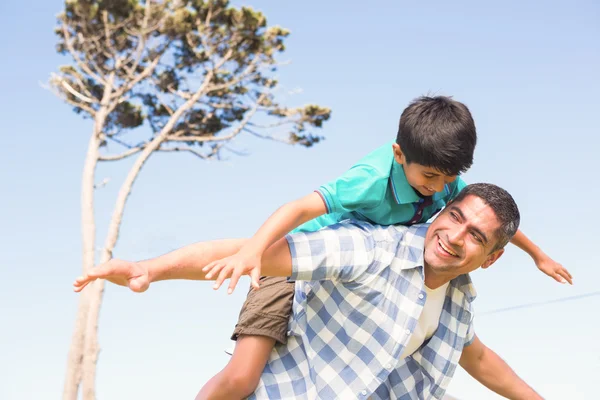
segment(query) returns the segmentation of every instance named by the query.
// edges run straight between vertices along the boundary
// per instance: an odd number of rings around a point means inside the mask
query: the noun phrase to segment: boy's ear
[[[401,148],[398,143],[393,143],[392,145],[395,161],[400,164],[405,164],[406,160]]]

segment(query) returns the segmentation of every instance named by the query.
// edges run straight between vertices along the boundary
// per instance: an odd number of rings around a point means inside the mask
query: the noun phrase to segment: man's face
[[[448,281],[455,277],[472,271],[480,267],[487,268],[501,256],[503,249],[491,252],[497,242],[495,232],[501,226],[493,210],[478,197],[469,194],[462,201],[450,203],[429,227],[426,235],[424,255],[426,274],[432,275],[441,280]]]

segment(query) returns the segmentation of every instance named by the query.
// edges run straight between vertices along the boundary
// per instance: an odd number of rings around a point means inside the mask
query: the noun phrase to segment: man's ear
[[[403,153],[401,148],[397,143],[393,143],[392,145],[395,161],[400,164],[406,164],[406,159]]]
[[[504,249],[502,248],[491,253],[484,262],[481,266],[481,268],[486,269],[498,260],[504,252]]]

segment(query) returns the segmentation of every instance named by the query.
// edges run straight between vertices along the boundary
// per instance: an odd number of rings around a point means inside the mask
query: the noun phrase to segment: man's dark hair
[[[446,96],[440,96],[430,97],[424,96],[416,99],[403,111],[399,124],[399,129],[396,142],[400,147],[408,163],[414,162],[426,166],[434,168],[447,175],[457,175],[467,171],[473,163],[473,155],[477,139],[475,124],[469,110],[465,105]]]
[[[457,196],[452,202],[457,203],[470,195],[478,197],[484,201],[490,207],[491,207],[500,223],[500,227],[496,230],[495,234],[497,242],[491,252],[501,249],[510,241],[517,231],[520,223],[520,215],[518,207],[512,196],[505,190],[495,185],[486,183],[468,184]]]

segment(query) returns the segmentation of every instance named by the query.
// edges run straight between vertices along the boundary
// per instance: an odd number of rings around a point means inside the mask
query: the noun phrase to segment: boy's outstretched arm
[[[304,197],[284,205],[269,217],[252,238],[247,241],[236,253],[210,263],[205,269],[209,278],[211,270],[233,269],[235,271],[250,271],[251,283],[255,290],[259,288],[259,280],[261,273],[261,259],[265,250],[292,230],[304,223],[324,214],[327,213],[327,208],[323,199],[318,193],[314,192]],[[238,281],[231,278],[227,293],[232,293]],[[215,288],[219,287],[221,283],[217,282]]]
[[[75,292],[79,292],[88,284],[97,279],[106,279],[116,284],[127,287],[136,292],[142,292],[148,289],[150,283],[163,280],[177,279],[194,280],[216,280],[215,287],[221,284],[225,279],[230,278],[237,283],[241,275],[248,274],[250,269],[245,271],[228,268],[221,269],[218,275],[208,276],[202,269],[209,263],[235,253],[245,244],[246,239],[231,239],[196,243],[155,258],[138,262],[133,262],[115,259],[91,269],[87,274],[77,278],[73,284]],[[288,242],[284,239],[280,239],[264,253],[262,261],[264,273],[269,276],[290,276],[292,271],[292,263]]]
[[[551,258],[536,245],[519,229],[510,242],[512,243],[530,255],[539,269],[544,273],[561,283],[567,283],[573,284],[571,275],[568,270]]]
[[[509,365],[500,358],[497,354],[487,347],[475,336],[473,342],[464,348],[459,363],[469,374],[489,389],[502,396],[512,400],[530,400],[543,399],[512,370]]]

